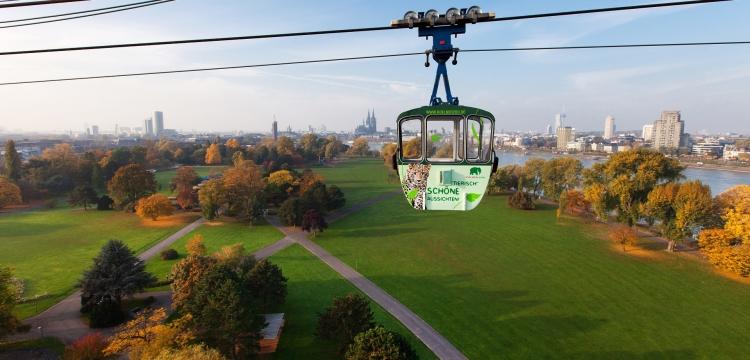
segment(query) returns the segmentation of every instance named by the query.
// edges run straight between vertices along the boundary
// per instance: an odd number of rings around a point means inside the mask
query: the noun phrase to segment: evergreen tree
[[[72,206],[80,206],[87,210],[90,205],[96,204],[99,199],[98,195],[94,189],[90,186],[78,186],[69,194],[68,203]]]
[[[339,346],[342,353],[352,341],[356,335],[374,327],[374,316],[367,299],[358,294],[350,294],[344,297],[334,298],[332,305],[328,307],[324,313],[320,312],[316,331],[316,335],[323,339],[335,341]]]
[[[5,164],[4,170],[7,177],[14,181],[18,181],[21,176],[21,160],[20,155],[16,152],[15,142],[12,140],[8,140],[5,145],[5,152],[4,156]]]
[[[404,337],[397,333],[387,330],[380,325],[359,334],[355,337],[353,342],[349,347],[345,357],[348,360],[416,360],[418,357],[415,351]]]

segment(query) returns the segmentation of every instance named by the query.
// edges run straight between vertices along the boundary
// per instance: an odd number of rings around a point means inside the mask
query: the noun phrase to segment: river
[[[686,168],[683,173],[688,180],[696,179],[708,185],[711,189],[712,194],[716,195],[736,185],[746,184],[750,186],[750,173],[725,170],[692,168]],[[553,157],[554,155],[547,153],[537,153],[528,155],[515,152],[503,152],[497,151],[500,166],[515,164],[523,164],[529,159],[534,157],[548,159]],[[579,158],[585,167],[589,167],[594,163],[600,161],[605,161],[607,157],[603,157],[598,160],[587,158]]]

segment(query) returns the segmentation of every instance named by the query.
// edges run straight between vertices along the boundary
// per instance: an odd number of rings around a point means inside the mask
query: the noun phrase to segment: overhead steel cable
[[[124,11],[161,4],[174,1],[176,0],[159,0],[157,1],[153,1],[140,5],[99,12],[82,15],[68,17],[59,19],[47,20],[35,22],[19,24],[0,26],[0,29],[7,28],[12,28],[28,26],[41,24],[48,23],[65,21],[75,19],[90,17],[107,14]]]
[[[162,0],[149,0],[145,1],[120,5],[101,8],[80,11],[72,12],[50,15],[19,19],[9,20],[4,20],[0,21],[0,24],[8,23],[23,22],[43,19],[59,17],[88,13],[101,11],[119,8],[132,6],[149,3],[161,1]],[[5,1],[10,1],[8,0],[0,0],[0,2]]]
[[[74,81],[100,79],[172,74],[198,72],[252,68],[309,64],[359,60],[390,58],[425,55],[425,52],[407,52],[400,53],[346,57],[280,62],[232,66],[210,67],[143,72],[88,76],[71,77],[50,79],[18,81],[12,82],[0,82],[0,86]],[[729,45],[750,45],[750,41],[722,41],[720,42],[700,42],[666,43],[626,44],[604,45],[589,45],[545,47],[501,48],[475,49],[459,50],[464,53],[508,52],[527,51],[560,50],[600,49],[611,48],[633,48],[666,47],[710,46]]]
[[[0,4],[0,8],[21,7],[27,6],[48,5],[60,4],[74,2],[87,1],[89,0],[44,0],[42,1],[18,2],[7,3],[5,4]]]
[[[278,38],[336,34],[365,32],[404,29],[385,26],[378,27],[356,28],[298,32],[240,36],[162,41],[134,43],[113,44],[73,47],[23,50],[0,52],[0,56],[62,52],[97,50],[123,48],[158,46],[201,43]],[[637,5],[621,7],[592,9],[540,14],[497,18],[493,21],[504,21],[584,14],[665,7],[690,5],[731,1],[733,0],[693,0],[676,2]]]

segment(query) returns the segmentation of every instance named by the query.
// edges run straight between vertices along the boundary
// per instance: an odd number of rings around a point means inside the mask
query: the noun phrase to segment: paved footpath
[[[66,343],[70,343],[82,336],[92,331],[81,319],[80,308],[80,290],[76,292],[39,314],[22,322],[31,326],[31,331],[9,337],[9,341],[17,341],[35,338],[42,336],[49,336],[56,337]],[[188,233],[202,224],[205,220],[201,217],[137,256],[142,260],[147,260],[155,256]],[[152,296],[157,298],[157,306],[170,300],[169,292],[137,293],[136,298]],[[96,330],[107,334],[106,329]]]
[[[417,315],[375,284],[318,245],[308,239],[308,234],[297,229],[282,226],[276,218],[268,218],[269,222],[287,235],[282,241],[291,241],[299,244],[321,260],[373,300],[397,319],[429,348],[438,358],[455,360],[468,358],[438,332]],[[335,213],[330,216],[330,223],[338,220],[352,213],[402,193],[398,191],[384,194]]]

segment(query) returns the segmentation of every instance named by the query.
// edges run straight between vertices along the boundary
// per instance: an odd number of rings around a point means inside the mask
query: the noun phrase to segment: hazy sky
[[[119,126],[138,126],[155,110],[164,111],[166,127],[184,130],[225,130],[268,131],[275,113],[281,127],[303,128],[325,124],[329,130],[350,130],[374,107],[381,127],[392,126],[399,112],[427,103],[435,67],[423,68],[423,56],[392,59],[185,74],[0,87],[0,128],[7,130],[82,130],[85,124],[97,124],[105,132]],[[524,53],[460,54],[458,66],[449,66],[453,91],[465,105],[482,107],[496,114],[499,129],[541,130],[554,121],[554,114],[563,110],[568,114],[567,124],[583,130],[600,130],[608,114],[615,116],[618,129],[637,129],[658,117],[661,110],[681,109],[689,132],[713,131],[750,133],[750,45],[725,47],[559,51]],[[0,30],[1,51],[37,48],[226,36],[387,25],[391,19],[400,18],[406,10],[446,9],[474,5],[466,1],[387,1],[301,1],[179,0],[166,4],[85,19]],[[430,43],[416,36],[416,29],[313,37],[0,57],[0,82],[60,77],[258,63],[426,50]],[[750,40],[749,2],[736,0],[730,3],[474,25],[454,45],[463,49],[501,47],[657,42],[721,41]],[[479,2],[482,7],[503,16],[645,3],[649,1],[507,1]],[[0,10],[0,21],[122,4],[131,0],[100,0],[80,3]]]

